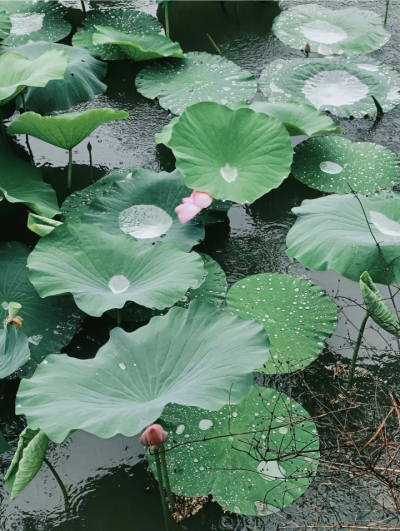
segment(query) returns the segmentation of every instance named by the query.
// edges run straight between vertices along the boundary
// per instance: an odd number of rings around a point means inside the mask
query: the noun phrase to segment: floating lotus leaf
[[[48,50],[59,50],[65,52],[69,61],[64,75],[64,79],[56,81],[50,81],[45,88],[30,88],[25,96],[26,109],[42,114],[69,109],[79,103],[95,99],[96,95],[103,93],[107,87],[100,80],[105,77],[107,70],[107,65],[97,59],[87,50],[64,45],[38,42],[9,49],[6,53],[16,53],[33,60],[37,59]]]
[[[17,449],[10,466],[4,478],[6,484],[10,491],[10,501],[13,501],[25,488],[29,484],[39,471],[42,465],[47,451],[49,440],[47,436],[39,430],[31,430],[28,426],[20,435]]]
[[[63,79],[65,70],[68,63],[67,55],[61,50],[49,50],[35,60],[31,60],[18,54],[11,53],[7,53],[0,56],[0,106],[4,105],[15,97],[26,87],[45,87],[49,81]]]
[[[158,34],[162,30],[162,26],[156,18],[146,13],[139,11],[123,11],[114,9],[109,12],[89,11],[83,22],[83,26],[78,29],[72,40],[73,46],[84,47],[97,54],[104,60],[122,60],[127,58],[127,56],[118,45],[93,45],[93,34],[97,32],[95,25],[106,26],[111,26],[117,30],[127,33],[132,33],[137,35]]]
[[[21,383],[17,398],[16,412],[27,416],[29,426],[33,429],[39,428],[55,442],[62,442],[73,430],[82,429],[103,438],[108,438],[120,433],[127,436],[134,436],[158,418],[168,403],[196,406],[216,410],[229,401],[234,404],[244,399],[252,385],[252,371],[268,358],[268,340],[265,332],[259,323],[241,320],[205,302],[193,301],[188,310],[181,308],[172,308],[165,316],[153,318],[149,324],[130,334],[117,327],[111,331],[108,343],[101,348],[94,359],[78,360],[65,355],[48,357],[37,370],[32,378]]]
[[[15,329],[13,325],[9,325],[5,331],[3,324],[1,322],[0,335],[0,379],[6,378],[18,370],[30,360],[30,355],[29,344],[27,336]]]
[[[11,20],[9,16],[5,11],[1,10],[0,11],[0,39],[4,39],[10,32],[11,28]]]
[[[388,112],[400,103],[400,74],[387,65],[364,56],[360,58],[349,59],[345,57],[326,59],[310,59],[276,60],[269,64],[263,71],[260,78],[260,88],[271,102],[294,101],[313,105],[317,109],[324,110],[341,117],[351,117],[360,118],[367,115],[375,116],[377,112],[372,96],[379,102],[384,112]]]
[[[267,273],[244,278],[233,285],[227,294],[227,308],[233,314],[246,319],[259,321],[264,327],[268,334],[271,344],[271,358],[259,371],[267,374],[284,373],[292,372],[304,368],[315,360],[323,349],[325,340],[334,332],[337,324],[337,312],[335,304],[319,287],[304,279],[292,276],[272,273]]]
[[[8,304],[15,301],[23,306],[18,315],[24,320],[19,332],[28,337],[31,359],[14,377],[22,377],[34,371],[37,365],[50,353],[60,352],[61,348],[69,343],[78,327],[82,318],[71,297],[62,297],[46,299],[41,298],[29,280],[27,264],[28,252],[25,248],[16,242],[10,243],[2,242],[0,246],[0,304],[1,322],[8,316]]]
[[[212,101],[225,105],[241,101],[248,101],[252,99],[257,89],[257,84],[253,75],[239,66],[223,57],[202,52],[189,52],[185,59],[159,63],[144,68],[136,78],[136,88],[145,97],[151,99],[158,98],[162,107],[176,114],[180,114],[190,105],[203,101]]]
[[[51,186],[43,182],[42,171],[15,155],[4,141],[0,143],[0,196],[11,203],[23,203],[33,210],[45,216],[52,217],[59,213],[56,193]]]
[[[155,136],[155,142],[158,144],[163,144],[168,147],[168,144],[171,138],[172,134],[173,126],[179,121],[179,117],[174,117],[167,125],[163,127],[161,133],[156,133]]]
[[[325,192],[342,194],[351,193],[351,188],[355,191],[362,194],[371,194],[386,189],[391,189],[400,183],[400,159],[393,151],[377,144],[366,142],[353,142],[345,137],[327,136],[313,138],[296,146],[292,169],[292,174],[301,182],[311,187]]]
[[[1,8],[5,10],[10,16],[12,25],[10,33],[1,43],[11,46],[22,45],[34,41],[58,42],[69,34],[72,26],[63,18],[67,14],[67,10],[63,5],[56,1],[24,1],[16,0],[8,1],[6,0],[1,2]]]
[[[333,269],[345,277],[357,282],[364,271],[368,271],[373,281],[386,284],[386,275],[384,274],[380,251],[389,269],[387,273],[388,282],[393,283],[400,280],[400,264],[397,258],[400,254],[400,194],[394,193],[370,197],[358,196],[362,204],[352,195],[332,195],[313,200],[305,200],[300,207],[291,210],[299,217],[287,236],[287,254],[293,260],[297,260],[306,267],[318,271]],[[380,250],[376,243],[380,243]]]
[[[229,200],[241,203],[247,202],[251,203],[272,189],[278,187],[289,174],[293,156],[290,138],[284,126],[276,119],[248,109],[239,109],[234,111],[225,106],[210,102],[197,104],[187,108],[173,128],[172,136],[168,144],[176,158],[176,167],[184,176],[186,185],[190,188],[206,192],[216,199]]]
[[[169,474],[172,490],[180,495],[192,497],[212,494],[224,509],[237,513],[264,516],[277,512],[295,501],[306,491],[316,474],[319,456],[319,445],[316,427],[300,404],[277,390],[254,386],[245,400],[236,406],[225,405],[220,411],[214,412],[172,404],[166,407],[161,418],[161,423],[170,435],[166,444]],[[150,457],[150,463],[155,471],[154,457]],[[176,445],[181,445],[169,451]]]
[[[186,224],[181,224],[174,210],[182,202],[182,198],[190,196],[192,191],[185,186],[182,175],[176,170],[171,173],[164,172],[156,173],[143,169],[133,170],[131,179],[117,183],[105,193],[104,197],[96,199],[90,204],[90,210],[82,217],[83,222],[97,225],[100,229],[110,234],[129,234],[134,238],[150,245],[157,241],[178,245],[182,250],[189,252],[200,240],[204,239],[204,227],[194,220]]]
[[[79,308],[93,316],[101,316],[105,311],[115,308],[122,308],[127,301],[133,301],[140,305],[162,309],[171,306],[183,296],[189,287],[198,286],[204,272],[203,262],[197,253],[186,254],[175,245],[160,243],[151,246],[134,240],[127,234],[113,235],[102,232],[97,226],[71,223],[57,227],[45,238],[41,239],[29,257],[30,279],[41,297],[72,293]]]
[[[29,213],[27,227],[33,232],[37,234],[42,237],[48,235],[56,227],[62,224],[62,222],[44,217],[43,216],[39,216],[35,214]]]
[[[127,57],[135,61],[142,61],[167,57],[171,57],[184,58],[185,56],[179,44],[170,40],[169,38],[163,35],[153,34],[130,34],[119,31],[112,27],[99,26],[95,26],[97,33],[93,33],[93,45],[118,45]]]
[[[10,451],[11,449],[10,445],[8,444],[0,430],[0,454]]]
[[[315,4],[303,4],[284,11],[274,20],[273,29],[274,34],[284,43],[296,49],[304,48],[305,44],[309,43],[312,51],[325,55],[346,53],[350,55],[367,53],[378,49],[385,45],[390,38],[390,33],[383,27],[383,17],[371,11],[362,10],[354,7],[343,9],[331,9]]]
[[[7,130],[8,134],[26,134],[37,138],[60,148],[68,150],[72,149],[86,138],[101,125],[116,120],[129,118],[129,114],[124,111],[119,111],[109,108],[102,108],[79,112],[67,113],[50,116],[42,116],[33,112],[28,112],[24,113],[14,120]]]

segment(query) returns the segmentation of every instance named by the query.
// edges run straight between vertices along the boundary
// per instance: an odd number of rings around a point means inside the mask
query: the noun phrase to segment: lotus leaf
[[[132,178],[124,182],[118,182],[105,193],[103,197],[96,199],[90,204],[90,210],[82,218],[83,223],[89,223],[97,225],[100,229],[110,234],[128,234],[134,238],[150,245],[157,241],[175,244],[188,253],[200,240],[204,239],[204,227],[193,220],[185,225],[181,224],[174,210],[177,205],[181,204],[182,198],[190,196],[191,192],[185,185],[181,174],[176,169],[173,173],[162,172],[157,174],[147,170],[139,169],[133,171]]]
[[[56,227],[62,224],[62,222],[33,214],[29,212],[28,219],[28,223],[27,225],[30,230],[35,233],[42,237],[48,234]]]
[[[0,145],[0,196],[11,203],[23,203],[36,212],[45,216],[52,217],[59,213],[56,194],[50,185],[43,183],[42,171],[21,159],[13,153],[4,140]]]
[[[313,270],[322,271],[333,269],[345,277],[357,282],[365,269],[369,272],[373,281],[386,284],[386,277],[391,284],[400,280],[400,265],[397,259],[400,254],[400,194],[394,193],[367,197],[359,195],[358,199],[352,195],[332,195],[313,200],[305,200],[300,207],[291,210],[299,217],[287,236],[287,253],[290,258]],[[381,259],[380,250],[388,268],[386,276]]]
[[[400,103],[400,74],[387,65],[364,56],[358,59],[343,57],[327,59],[300,59],[286,60],[278,59],[270,63],[263,71],[260,78],[260,88],[271,102],[293,101],[310,104],[319,109],[341,117],[361,118],[367,115],[374,116],[378,113],[372,97],[373,95],[386,113]]]
[[[185,56],[179,44],[172,41],[166,36],[155,34],[130,34],[116,30],[112,27],[99,26],[95,26],[97,33],[93,33],[93,45],[118,45],[127,57],[135,61],[142,61],[167,57],[171,57],[184,58]]]
[[[136,86],[138,91],[147,98],[152,99],[158,98],[161,106],[175,114],[181,114],[188,106],[200,102],[212,101],[225,105],[244,100],[248,101],[252,99],[257,89],[257,84],[253,75],[239,66],[223,57],[202,52],[189,52],[185,59],[154,64],[146,67],[138,75],[136,79]]]
[[[374,284],[368,272],[364,272],[360,278],[360,286],[363,298],[369,315],[375,322],[377,324],[386,331],[395,336],[400,336],[400,324],[398,320],[391,311],[387,304]]]
[[[337,323],[337,312],[335,304],[319,287],[304,279],[292,276],[272,273],[266,273],[245,278],[233,285],[227,294],[227,306],[231,313],[245,319],[256,320],[262,324],[267,332],[271,343],[271,358],[259,371],[267,374],[284,373],[292,372],[304,368],[315,360],[324,347],[324,342],[335,330]]]
[[[9,46],[14,46],[26,44],[36,41],[57,42],[69,35],[71,28],[69,23],[63,19],[67,12],[66,8],[56,1],[38,0],[27,1],[15,0],[10,1],[3,0],[0,5],[10,16],[12,25],[10,33],[2,42]]]
[[[47,436],[39,430],[31,430],[28,426],[20,435],[17,449],[10,466],[4,478],[6,484],[10,491],[10,501],[13,501],[25,488],[29,484],[39,471],[43,463],[47,451],[49,440]]]
[[[163,144],[168,147],[169,140],[171,139],[173,127],[179,121],[179,117],[175,117],[165,126],[163,128],[161,132],[155,134],[155,142],[158,144]]]
[[[0,39],[4,39],[10,32],[11,28],[11,20],[9,16],[5,11],[1,10],[0,11]]]
[[[223,105],[209,102],[196,104],[187,108],[173,128],[172,136],[168,144],[176,158],[176,167],[184,176],[186,185],[190,188],[206,192],[216,199],[229,200],[241,203],[251,203],[272,189],[278,187],[289,174],[293,156],[292,148],[289,135],[284,126],[276,119],[249,109],[239,109],[234,111]]]
[[[353,142],[347,138],[332,136],[313,138],[296,146],[294,159],[292,167],[292,173],[298,180],[311,187],[325,192],[342,194],[351,193],[351,188],[356,192],[363,194],[371,194],[386,189],[391,189],[400,183],[400,159],[393,151],[377,144],[366,142]]]
[[[7,53],[0,56],[0,107],[4,105],[11,100],[27,87],[45,87],[49,81],[63,79],[68,62],[68,57],[62,50],[49,50],[35,60],[31,60],[21,55],[12,53]]]
[[[129,114],[124,111],[119,111],[109,108],[102,108],[79,112],[67,113],[50,116],[42,116],[33,112],[28,112],[24,113],[14,120],[7,130],[8,134],[26,134],[47,142],[62,149],[71,150],[88,136],[101,125],[116,120],[129,118]]]
[[[296,49],[304,48],[305,43],[309,43],[312,51],[325,55],[338,54],[364,54],[378,49],[385,45],[390,38],[390,33],[384,28],[382,17],[376,13],[352,7],[345,9],[331,9],[315,4],[303,4],[284,11],[274,20],[273,29],[274,34],[284,43]]]
[[[11,448],[10,446],[5,439],[1,431],[0,432],[0,455],[11,450]]]
[[[0,379],[4,379],[14,373],[30,360],[30,353],[28,339],[25,334],[22,333],[15,329],[13,325],[8,325],[7,330],[6,330],[1,322],[0,335]]]
[[[167,404],[173,403],[217,410],[229,401],[234,404],[244,399],[252,385],[252,371],[268,358],[268,341],[266,333],[260,324],[239,319],[205,302],[193,301],[188,309],[173,307],[166,316],[152,318],[149,324],[129,334],[118,327],[111,331],[108,343],[101,348],[94,359],[78,360],[65,355],[48,357],[31,378],[22,382],[18,391],[16,413],[25,415],[32,430],[39,428],[55,442],[62,442],[73,430],[82,429],[103,438],[109,438],[118,433],[132,437],[158,418]]]
[[[10,243],[2,242],[0,246],[0,308],[2,312],[1,322],[8,314],[8,303],[17,302],[23,306],[18,315],[24,320],[19,332],[28,336],[31,359],[23,368],[19,370],[15,377],[22,377],[34,371],[37,365],[50,353],[60,352],[61,348],[69,343],[78,327],[81,320],[81,315],[74,304],[71,297],[60,297],[43,300],[29,281],[27,264],[28,252],[25,248],[16,242]]]
[[[166,445],[168,467],[172,490],[180,495],[194,497],[212,494],[224,509],[236,513],[264,516],[277,512],[299,498],[307,489],[316,473],[319,456],[319,445],[316,427],[300,404],[275,390],[262,387],[253,387],[245,400],[236,406],[226,405],[219,411],[214,412],[173,404],[166,406],[160,421],[170,435]],[[149,461],[153,465],[154,457]]]
[[[93,316],[101,316],[106,310],[122,308],[128,300],[147,307],[154,307],[160,310],[171,306],[183,296],[189,287],[197,287],[204,273],[203,261],[197,253],[187,254],[176,246],[159,242],[153,246],[133,240],[128,234],[112,235],[103,232],[97,227],[93,225],[71,223],[57,227],[45,238],[41,239],[29,257],[30,279],[41,297],[72,293],[79,308]]]
[[[50,81],[45,88],[30,88],[25,96],[26,109],[42,114],[69,109],[79,103],[95,99],[95,95],[102,94],[106,89],[106,85],[99,81],[105,77],[107,70],[106,63],[99,61],[87,50],[64,45],[38,42],[9,49],[6,53],[16,53],[33,60],[37,59],[48,50],[59,50],[65,52],[69,61],[64,75],[64,79],[56,81]]]
[[[162,26],[156,18],[146,13],[139,11],[122,11],[113,9],[112,12],[89,11],[83,22],[84,27],[78,29],[72,40],[73,46],[84,47],[97,54],[104,60],[122,60],[128,58],[118,45],[93,45],[93,34],[97,31],[95,25],[106,26],[111,26],[117,30],[127,33],[139,35],[154,34],[158,34],[162,30]]]

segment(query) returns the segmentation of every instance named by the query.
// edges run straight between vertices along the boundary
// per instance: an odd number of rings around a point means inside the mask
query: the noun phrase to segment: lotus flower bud
[[[140,438],[140,442],[143,446],[150,447],[151,450],[158,450],[161,444],[165,443],[168,437],[167,433],[163,429],[159,424],[153,424],[147,428],[143,433]]]
[[[175,211],[181,223],[184,224],[194,218],[203,208],[207,208],[212,202],[212,197],[207,193],[194,190],[190,197],[181,199],[183,203],[175,208]]]

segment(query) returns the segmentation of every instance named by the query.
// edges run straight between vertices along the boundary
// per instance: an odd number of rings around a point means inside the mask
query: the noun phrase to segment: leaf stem
[[[49,468],[59,485],[61,489],[64,498],[65,508],[68,515],[70,508],[70,507],[68,494],[66,488],[56,470],[50,462],[45,456],[43,460]]]
[[[169,7],[168,0],[165,0],[165,17],[166,35],[169,39],[170,38],[170,34],[169,19]]]
[[[68,177],[67,186],[68,190],[71,190],[72,180],[72,149],[70,149],[69,152],[69,156],[68,173]]]
[[[159,452],[160,459],[161,461],[161,465],[165,487],[167,492],[169,503],[170,506],[172,510],[175,510],[175,506],[174,499],[172,491],[170,484],[167,465],[166,460],[164,445],[162,444],[160,448],[161,448],[161,452]]]
[[[390,0],[387,0],[386,4],[386,8],[384,22],[385,27],[387,23],[387,21],[389,8]]]
[[[220,50],[213,39],[212,38],[208,33],[207,36],[212,46],[218,55],[222,56],[222,54]]]
[[[163,480],[161,462],[160,457],[159,450],[155,450],[155,457],[157,469],[157,473],[160,493],[163,511],[166,531],[169,531],[170,527],[169,522],[169,514],[165,496]]]
[[[361,324],[358,336],[356,342],[353,354],[350,371],[349,372],[348,384],[348,388],[351,388],[353,381],[356,365],[359,351],[366,324],[369,317],[369,313],[367,311],[366,313]]]
[[[95,182],[93,180],[93,166],[92,151],[92,147],[90,142],[88,142],[87,147],[89,153],[90,171],[91,182]]]

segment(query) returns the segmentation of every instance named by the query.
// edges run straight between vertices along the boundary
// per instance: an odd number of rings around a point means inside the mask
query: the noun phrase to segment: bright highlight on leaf
[[[29,426],[33,429],[39,428],[55,442],[62,442],[73,430],[82,429],[103,438],[109,438],[119,433],[132,437],[152,423],[161,415],[166,404],[173,403],[202,407],[211,410],[217,410],[230,401],[233,405],[244,399],[252,386],[252,370],[265,362],[268,357],[268,339],[261,325],[234,317],[208,303],[193,301],[187,310],[180,308],[172,308],[166,316],[153,318],[149,324],[131,333],[127,333],[118,327],[111,331],[109,342],[101,348],[94,359],[81,361],[67,356],[49,356],[37,370],[32,378],[21,383],[17,398],[17,414],[26,415]]]

